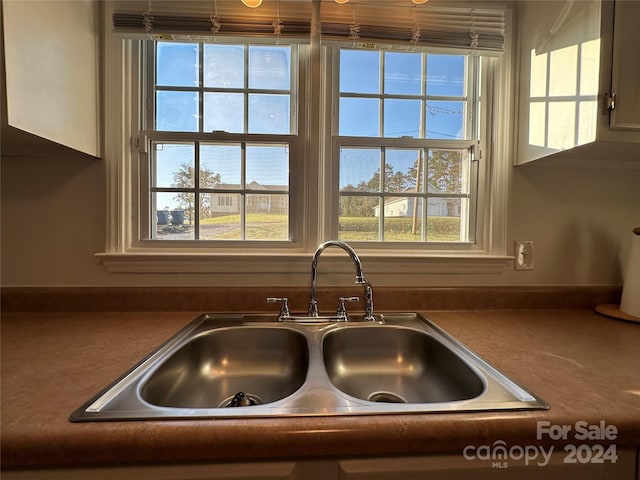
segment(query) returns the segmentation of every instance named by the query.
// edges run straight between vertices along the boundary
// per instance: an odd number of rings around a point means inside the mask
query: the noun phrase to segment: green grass
[[[282,215],[249,213],[246,218],[246,226],[245,239],[250,240],[285,240],[289,238],[288,225],[288,215]],[[201,220],[201,226],[205,227],[201,233],[206,235],[205,229],[207,225],[218,226],[229,225],[229,230],[225,232],[216,234],[215,239],[230,240],[241,240],[240,215],[236,214]]]
[[[378,240],[379,217],[340,217],[339,224],[339,237],[344,240],[363,241]],[[460,222],[460,217],[429,217],[427,223],[427,229],[428,241],[439,242],[451,242],[460,240],[459,226]],[[417,234],[412,233],[413,219],[406,217],[390,217],[385,219],[385,240],[396,241],[421,241],[421,221],[418,222]]]
[[[246,223],[287,223],[288,217],[287,215],[264,214],[254,213],[249,213],[246,217]],[[239,213],[234,215],[227,215],[201,220],[201,225],[222,224],[240,224],[240,217]]]
[[[282,215],[251,213],[246,217],[246,240],[283,240],[288,238],[288,215]],[[377,241],[379,218],[375,217],[340,217],[339,224],[339,238],[348,241]],[[428,241],[437,242],[456,242],[460,240],[459,233],[460,217],[429,217],[427,223]],[[418,221],[418,234],[412,234],[412,218],[402,217],[390,217],[385,219],[385,240],[392,241],[408,241],[412,242],[421,241],[421,222]],[[232,240],[241,238],[240,225],[240,216],[236,214],[201,220],[201,226],[214,225],[229,225],[229,230],[216,235],[215,239],[227,239]]]

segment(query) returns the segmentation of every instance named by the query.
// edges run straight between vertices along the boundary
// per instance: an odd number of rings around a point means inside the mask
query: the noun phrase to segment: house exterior
[[[429,216],[455,217],[460,216],[460,202],[456,199],[441,198],[440,197],[427,199]],[[401,197],[386,200],[384,207],[384,213],[385,217],[412,217],[415,203],[416,204],[415,198],[407,197]],[[380,217],[380,206],[374,207],[375,217]]]
[[[287,186],[277,185],[263,185],[254,181],[247,185],[245,195],[247,199],[246,208],[246,213],[254,213],[287,214],[289,209],[288,202],[288,196],[281,193],[287,190]],[[210,214],[212,217],[228,215],[239,214],[241,210],[241,202],[244,197],[239,194],[241,190],[239,184],[219,184],[215,187],[226,191],[222,192],[209,193],[210,201]],[[238,193],[233,193],[228,190],[238,190]]]
[[[446,217],[458,217],[461,215],[459,199],[455,198],[437,197],[428,197],[427,202],[428,212],[429,216]],[[412,217],[414,213],[414,206],[418,203],[416,197],[391,197],[386,199],[384,206],[384,217]],[[428,189],[429,193],[441,193],[437,188],[429,184]],[[374,211],[375,218],[380,216],[380,206],[375,206]],[[410,190],[411,194],[415,191]]]

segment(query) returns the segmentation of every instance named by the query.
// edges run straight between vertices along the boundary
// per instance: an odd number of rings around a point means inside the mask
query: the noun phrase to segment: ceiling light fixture
[[[251,8],[255,8],[259,7],[262,3],[262,0],[241,0],[244,5]]]
[[[334,0],[337,2],[335,3],[342,4],[346,3],[350,0]]]

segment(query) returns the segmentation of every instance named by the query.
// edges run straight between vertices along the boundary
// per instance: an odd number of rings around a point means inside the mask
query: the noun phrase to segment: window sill
[[[108,271],[114,273],[179,273],[244,274],[308,274],[310,269],[312,253],[223,253],[128,252],[124,253],[99,253],[95,256],[100,260]],[[513,263],[513,257],[505,255],[493,255],[482,252],[466,253],[456,252],[439,253],[429,252],[375,253],[359,252],[366,273],[370,275],[417,274],[500,274]],[[323,272],[334,273],[352,272],[353,268],[342,252],[324,252],[323,256]]]

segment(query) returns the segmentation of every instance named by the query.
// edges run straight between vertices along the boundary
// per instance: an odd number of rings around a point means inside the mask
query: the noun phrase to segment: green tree
[[[428,185],[431,190],[435,189],[438,192],[445,193],[456,193],[461,192],[462,186],[462,174],[463,162],[465,150],[429,150],[427,162]],[[407,183],[406,189],[411,189],[415,187],[416,172],[418,164],[417,158],[413,166],[409,169],[406,175]]]
[[[342,195],[340,203],[340,217],[369,217],[374,216],[374,208],[377,204],[377,197],[372,197],[349,195]],[[348,185],[343,188],[341,192],[355,192],[368,191],[366,182],[361,182],[358,186]]]
[[[430,186],[440,192],[457,193],[462,191],[462,173],[463,157],[464,151],[460,150],[431,150],[428,160],[428,181]]]
[[[392,167],[388,166],[386,177],[386,190],[390,192],[403,192],[407,190],[411,184],[410,180],[407,175],[400,171],[394,173]]]
[[[174,173],[172,187],[177,188],[193,188],[195,177],[195,171],[193,166],[187,163],[182,163],[179,170]],[[195,194],[191,192],[182,192],[176,194],[173,198],[177,203],[179,208],[185,211],[187,216],[192,223],[195,206]],[[200,169],[199,176],[200,188],[213,188],[221,182],[221,176],[208,169]],[[210,216],[211,202],[211,194],[201,193],[199,199],[199,213],[200,217],[206,217]]]

